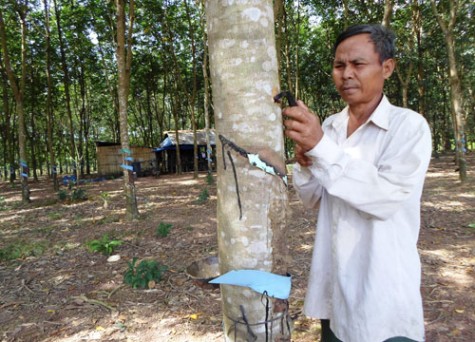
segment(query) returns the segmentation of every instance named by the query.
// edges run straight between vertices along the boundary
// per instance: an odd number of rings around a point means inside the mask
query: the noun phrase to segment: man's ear
[[[383,63],[383,73],[384,79],[388,79],[392,74],[395,68],[395,64],[396,64],[395,60],[392,58],[388,58],[390,59],[386,59]]]

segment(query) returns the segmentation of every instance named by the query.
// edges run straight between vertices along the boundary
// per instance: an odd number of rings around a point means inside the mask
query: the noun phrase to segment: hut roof
[[[154,150],[159,151],[171,149],[175,149],[177,144],[175,131],[165,131],[164,134],[164,138],[161,142],[159,147]],[[179,138],[179,143],[181,147],[188,147],[194,145],[194,136],[193,131],[187,130],[179,130],[178,132]],[[196,130],[197,144],[199,146],[206,146],[206,130]],[[209,130],[209,135],[210,143],[213,147],[215,144],[215,130]]]
[[[102,147],[121,146],[121,143],[119,142],[100,141],[99,141],[95,141],[96,147]],[[152,147],[139,145],[129,144],[129,147],[132,148],[150,148]]]

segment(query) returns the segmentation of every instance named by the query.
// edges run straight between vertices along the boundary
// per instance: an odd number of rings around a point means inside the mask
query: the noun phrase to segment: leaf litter
[[[69,204],[60,202],[45,179],[31,185],[33,204],[25,206],[20,204],[19,185],[14,189],[7,183],[0,183],[0,196],[4,196],[6,207],[0,213],[0,251],[12,244],[31,247],[18,259],[0,261],[0,341],[36,341],[53,342],[80,341],[86,339],[112,341],[222,341],[221,300],[219,289],[201,284],[187,276],[185,270],[194,261],[217,254],[216,227],[216,185],[207,183],[204,173],[195,179],[189,174],[139,178],[136,182],[140,215],[137,222],[126,222],[123,209],[122,180],[118,179],[84,185],[88,200]],[[426,182],[422,202],[422,224],[419,245],[423,269],[422,280],[427,341],[475,341],[475,172],[469,171],[468,183],[460,184],[451,154],[432,161]],[[302,309],[311,257],[316,219],[315,213],[304,209],[290,186],[289,245],[292,257],[289,269],[293,279],[290,305],[293,327],[292,341],[318,341],[319,322],[303,316]],[[124,272],[134,257],[141,259],[152,259],[168,267],[161,281],[151,283],[150,289],[135,289],[123,283]],[[121,257],[112,263],[107,261],[107,256],[87,250],[88,241],[100,238],[104,233],[125,242],[113,252]],[[168,224],[173,227],[163,237],[156,234],[159,224]],[[473,170],[475,157],[468,154],[469,170]],[[205,187],[208,193],[207,200],[197,201]],[[103,205],[106,192],[108,205]]]

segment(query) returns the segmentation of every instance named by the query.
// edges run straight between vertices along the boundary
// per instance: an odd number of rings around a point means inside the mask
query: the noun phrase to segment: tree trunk
[[[292,33],[288,27],[289,22],[287,10],[284,5],[283,10],[283,14],[284,36],[284,56],[285,60],[286,84],[286,89],[294,94],[291,75],[292,76],[291,53],[291,37]]]
[[[285,235],[287,199],[285,180],[284,145],[280,107],[273,103],[273,97],[279,90],[275,44],[272,1],[254,1],[252,7],[236,2],[207,1],[207,24],[209,39],[209,51],[215,120],[218,136],[218,206],[217,210],[220,269],[223,274],[231,270],[250,269],[286,274],[288,257]],[[291,340],[287,324],[288,315],[286,303],[271,298],[267,311],[261,294],[244,287],[221,285],[225,341],[264,340]],[[272,165],[276,174],[267,173],[251,165],[245,155],[245,151],[255,153],[268,165]]]
[[[18,84],[13,70],[11,66],[3,16],[2,10],[0,7],[0,37],[6,72],[14,95],[18,117],[18,140],[19,146],[20,170],[20,175],[22,187],[22,203],[30,203],[30,192],[28,182],[27,152],[26,147],[27,140],[26,135],[25,118],[23,102],[23,97],[25,89],[26,67],[26,31],[27,27],[26,22],[26,7],[19,7],[17,9],[21,25],[21,75]]]
[[[2,84],[3,112],[2,119],[4,123],[3,126],[4,128],[2,136],[4,161],[4,180],[7,181],[13,182],[14,180],[9,169],[14,168],[15,159],[12,146],[14,145],[13,140],[15,135],[11,131],[11,114],[9,102],[8,77],[4,68],[2,58],[2,54],[0,54],[0,71],[2,80]]]
[[[300,73],[299,62],[299,55],[300,39],[301,11],[301,7],[300,0],[298,0],[297,3],[297,24],[295,38],[296,36],[295,49],[295,79],[294,94],[295,98],[300,98],[300,93],[299,95],[300,90],[299,77]]]
[[[132,51],[132,40],[131,40],[134,17],[134,1],[131,0],[129,4],[129,19],[128,36],[126,41],[125,0],[116,0],[117,14],[117,53],[116,51],[118,70],[118,90],[119,108],[120,128],[121,146],[124,154],[130,154],[127,117],[128,98],[130,82]],[[126,201],[126,205],[127,219],[132,220],[137,219],[139,214],[138,209],[133,174],[125,168],[124,173],[124,190]]]
[[[382,25],[389,28],[392,16],[393,4],[393,0],[385,0],[384,14],[383,16]]]
[[[47,88],[47,95],[46,106],[48,127],[47,128],[47,142],[49,154],[49,162],[51,169],[51,174],[53,186],[53,190],[56,192],[59,191],[59,184],[57,175],[56,160],[54,147],[53,140],[53,125],[54,121],[53,118],[52,93],[53,85],[52,87],[51,70],[51,55],[50,32],[49,24],[50,16],[48,0],[44,0],[45,22],[46,55],[46,66]]]
[[[451,94],[451,110],[453,118],[455,142],[456,148],[456,156],[458,165],[459,177],[462,182],[466,181],[467,177],[467,165],[465,155],[465,130],[464,132],[465,120],[463,110],[463,97],[461,87],[461,83],[457,68],[457,63],[455,53],[455,45],[454,30],[458,9],[458,2],[453,0],[449,0],[450,8],[449,22],[445,22],[441,15],[439,14],[435,0],[431,0],[432,8],[439,24],[444,34],[449,62],[449,78]]]
[[[181,90],[188,101],[189,105],[191,105],[189,96],[188,96],[186,87],[182,77],[182,72],[179,65],[174,45],[173,44],[174,39],[172,30],[171,30],[168,16],[166,14],[167,12],[165,7],[165,15],[164,24],[166,32],[168,36],[169,42],[168,47],[169,51],[172,56],[173,64],[173,74],[175,79],[174,82],[176,89],[176,93],[174,96],[174,104],[173,115],[175,123],[176,153],[176,173],[181,174],[183,170],[183,166],[181,163],[181,157],[179,135],[179,129],[180,125],[179,112],[181,112],[180,108],[181,108],[179,95]],[[192,124],[194,128],[195,122],[194,113],[192,110]],[[194,141],[196,140],[196,134],[194,134]],[[197,144],[194,142],[194,147]],[[194,153],[196,151],[194,148]]]
[[[188,92],[184,89],[188,99],[191,115],[191,121],[193,133],[193,164],[194,178],[198,178],[199,165],[198,160],[198,146],[196,133],[197,127],[195,111],[195,102],[197,90],[197,82],[196,49],[194,37],[194,31],[191,18],[188,0],[184,0],[185,7],[186,13],[189,29],[189,37],[191,42],[192,58],[192,76],[193,84],[192,93],[189,97]]]
[[[204,114],[205,120],[206,142],[206,147],[207,169],[208,175],[211,175],[212,171],[212,150],[209,133],[210,129],[209,104],[209,89],[208,66],[208,52],[207,39],[208,41],[206,30],[205,15],[204,10],[201,17],[202,24],[203,36],[203,62],[202,66],[204,89]]]
[[[30,128],[32,133],[30,134],[26,130],[27,141],[29,142],[31,157],[30,156],[31,163],[31,167],[29,170],[32,175],[35,182],[38,182],[38,177],[37,173],[38,165],[38,160],[37,156],[41,157],[40,149],[35,150],[35,146],[38,146],[38,142],[36,138],[37,136],[37,130],[34,115],[30,115]],[[36,102],[37,97],[33,96],[31,102],[32,108],[40,108]],[[33,74],[29,76],[34,79]],[[34,80],[33,80],[32,84],[35,84]]]
[[[65,95],[65,101],[66,111],[68,116],[70,155],[75,162],[76,158],[76,149],[74,137],[74,129],[72,113],[71,107],[70,88],[70,82],[69,71],[66,59],[66,54],[63,39],[62,29],[61,22],[61,11],[57,5],[57,1],[53,0],[55,11],[58,34],[59,45],[61,58],[61,63],[63,74],[63,79]],[[77,180],[79,180],[79,174],[77,171],[77,166],[72,168],[76,173]]]
[[[424,67],[423,63],[424,57],[424,51],[422,45],[422,15],[420,6],[417,0],[413,0],[413,15],[414,29],[416,40],[418,60],[417,69],[417,80],[418,86],[419,104],[418,111],[422,116],[426,117],[425,100],[424,72]]]

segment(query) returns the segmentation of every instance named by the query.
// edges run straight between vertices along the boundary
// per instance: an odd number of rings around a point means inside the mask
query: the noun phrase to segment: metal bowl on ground
[[[219,258],[216,256],[210,256],[203,259],[195,261],[188,266],[185,271],[188,276],[192,279],[196,285],[203,287],[210,287],[215,288],[220,286],[217,284],[208,284],[208,282],[217,277],[220,276],[219,265]]]

